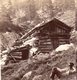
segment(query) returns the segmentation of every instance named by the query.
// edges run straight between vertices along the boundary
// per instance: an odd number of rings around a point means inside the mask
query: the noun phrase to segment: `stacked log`
[[[13,53],[11,53],[11,55],[8,55],[8,59],[11,62],[13,61],[14,62],[14,60],[16,61],[21,60],[22,57],[22,53],[21,52],[13,52]],[[13,60],[13,59],[15,59]],[[12,56],[11,56],[12,55]]]
[[[39,39],[39,47],[42,53],[48,53],[53,49],[51,40],[48,35],[44,36],[40,36]]]

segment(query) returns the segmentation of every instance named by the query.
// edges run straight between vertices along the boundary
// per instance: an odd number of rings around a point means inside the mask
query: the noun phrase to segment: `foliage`
[[[70,39],[73,44],[74,42],[75,47],[77,44],[77,31],[73,30],[71,33],[71,38]]]
[[[12,33],[10,32],[12,32],[20,36],[21,36],[26,33],[35,26],[40,23],[44,21],[44,22],[49,20],[53,18],[57,13],[63,11],[63,10],[67,10],[66,7],[68,7],[68,9],[71,9],[70,5],[71,3],[71,7],[72,5],[74,9],[74,2],[73,0],[69,1],[64,0],[62,1],[63,0],[55,0],[55,3],[52,3],[52,0],[21,0],[23,1],[19,0],[8,0],[4,1],[0,0],[2,1],[2,4],[0,6],[0,32],[2,32],[2,34],[8,32]],[[66,2],[62,2],[64,1],[65,1]]]

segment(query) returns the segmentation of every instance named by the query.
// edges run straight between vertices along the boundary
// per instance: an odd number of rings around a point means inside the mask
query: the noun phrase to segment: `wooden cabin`
[[[26,38],[25,39],[32,37],[36,37],[39,39],[34,43],[37,45],[41,52],[46,53],[48,53],[56,48],[60,45],[69,43],[70,41],[69,42],[70,35],[71,27],[68,26],[62,22],[55,18],[54,19],[44,24],[34,27],[33,29],[23,36],[22,36],[21,40],[22,39]]]

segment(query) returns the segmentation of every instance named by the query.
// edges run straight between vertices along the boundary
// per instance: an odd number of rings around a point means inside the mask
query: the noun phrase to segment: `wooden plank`
[[[49,42],[40,42],[40,44],[52,44],[52,43],[48,41]]]
[[[46,49],[47,50],[53,49],[51,48],[53,47],[49,48],[45,48],[41,47],[40,50]]]
[[[52,41],[39,41],[40,44],[46,43],[50,44],[48,43],[52,44]]]
[[[59,42],[59,45],[66,44],[66,42]]]
[[[60,40],[68,40],[70,39],[64,38],[57,38]]]
[[[21,56],[23,54],[11,54],[14,56]]]
[[[49,48],[52,48],[52,46],[39,46],[39,48],[47,48],[45,47]]]
[[[52,51],[52,49],[48,50],[41,50],[39,51],[47,52]]]
[[[66,42],[70,40],[68,40],[59,40],[59,42]]]
[[[46,39],[52,40],[49,38],[39,38],[39,40],[48,40]]]
[[[40,40],[42,38],[49,38],[49,36],[48,35],[42,36],[43,35],[39,36]]]
[[[16,52],[12,53],[12,55],[21,55],[23,53],[21,52]]]
[[[52,47],[48,48],[44,48],[42,47],[38,49],[43,50],[49,50],[54,49]]]
[[[43,46],[43,48],[48,47],[49,48],[53,46],[50,45],[46,46],[42,45],[38,47],[42,48]]]
[[[42,36],[38,38],[40,39],[42,39],[47,38],[45,39],[49,38],[48,34],[47,36]]]
[[[43,53],[49,53],[51,51],[40,51]]]
[[[43,45],[45,46],[52,45],[51,43],[49,44],[44,43],[40,43],[40,46]]]
[[[39,47],[52,47],[54,45],[39,45]]]
[[[39,44],[41,45],[52,45],[52,43],[45,43],[47,42],[43,43],[43,42]]]
[[[15,58],[22,58],[22,56],[12,56]],[[11,58],[11,56],[8,56],[8,58]]]
[[[40,44],[45,44],[47,43],[50,44],[48,43],[52,44],[52,41],[39,41]]]
[[[51,39],[49,38],[45,39],[41,38],[41,39],[38,40],[41,41],[43,40],[46,41],[51,41]]]

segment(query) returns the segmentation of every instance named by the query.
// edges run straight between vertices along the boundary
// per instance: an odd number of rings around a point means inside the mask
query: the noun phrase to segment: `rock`
[[[50,55],[49,54],[45,54],[41,53],[34,58],[38,61],[44,61],[50,57]]]
[[[42,77],[42,75],[38,75],[36,76],[31,80],[43,80]]]
[[[29,72],[25,74],[21,80],[29,80],[30,77],[32,73],[32,71],[29,71]]]

